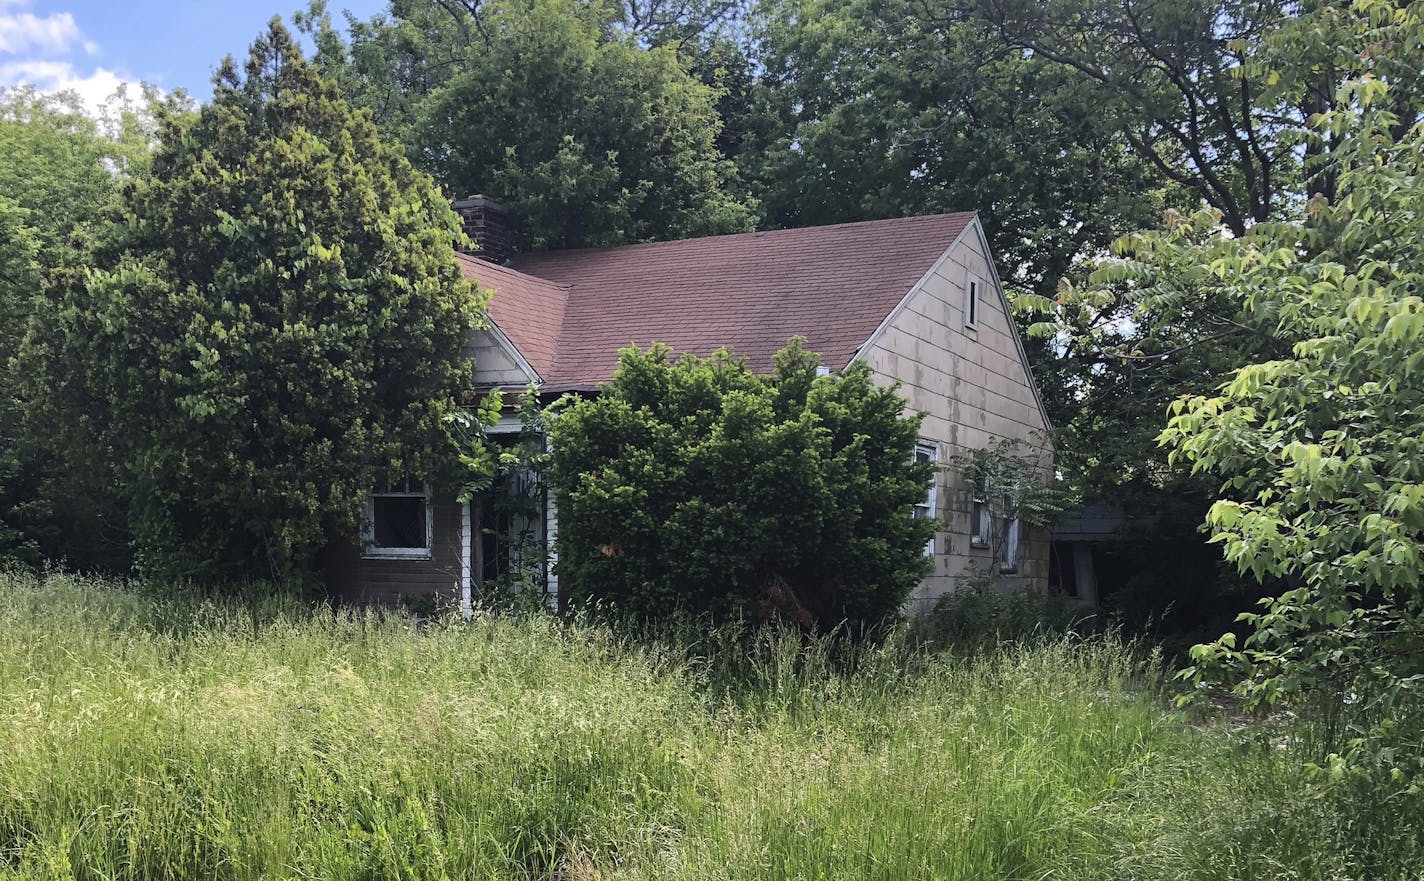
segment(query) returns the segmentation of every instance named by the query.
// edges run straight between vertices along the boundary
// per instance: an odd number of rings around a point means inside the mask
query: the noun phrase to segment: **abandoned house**
[[[621,347],[665,343],[676,353],[707,354],[728,346],[757,372],[771,371],[773,354],[799,334],[832,374],[859,359],[884,383],[901,382],[908,410],[926,413],[917,455],[937,462],[1000,438],[1018,439],[1042,451],[1048,422],[978,218],[971,212],[601,248],[522,254],[511,250],[505,209],[485,197],[475,196],[455,203],[479,255],[459,254],[463,273],[493,293],[489,305],[490,326],[471,341],[474,390],[537,388],[544,397],[571,391],[592,393],[612,377]],[[368,531],[363,542],[328,550],[328,579],[337,594],[352,600],[386,601],[432,596],[465,604],[508,560],[499,559],[499,532],[518,530],[551,549],[558,522],[553,499],[542,499],[535,516],[500,517],[487,501],[461,504],[418,485],[372,493],[367,508]],[[920,606],[949,590],[970,569],[996,572],[1007,587],[1042,587],[1048,578],[1048,531],[995,522],[992,503],[962,475],[942,470],[916,513],[940,518],[945,526],[927,549],[934,567],[911,600]],[[537,584],[552,597],[557,594],[557,566],[551,554],[539,553]],[[516,439],[522,424],[511,414],[492,430]]]

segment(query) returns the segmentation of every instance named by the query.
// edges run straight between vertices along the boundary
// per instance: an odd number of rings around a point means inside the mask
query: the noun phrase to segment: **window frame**
[[[1021,521],[1019,517],[1005,518],[1005,530],[1004,539],[997,557],[996,563],[1000,574],[1017,574],[1019,569],[1020,555],[1020,543]]]
[[[927,515],[924,519],[935,519],[937,515],[939,474],[937,469],[923,500],[912,505],[912,516],[922,508],[926,510]],[[926,456],[925,461],[938,467],[939,461],[939,446],[937,442],[921,438],[916,441],[914,453],[914,462],[919,465],[921,453]],[[939,530],[937,529],[927,542],[925,549],[925,556],[933,556],[935,552],[935,543]]]
[[[977,329],[979,325],[979,308],[985,284],[983,278],[970,269],[966,268],[964,288],[964,323],[966,328]]]
[[[422,484],[418,490],[409,488],[408,482],[405,489],[394,488],[381,491],[371,491],[367,493],[363,514],[362,559],[415,560],[429,560],[433,558],[433,497],[429,486]],[[375,544],[375,501],[378,497],[393,498],[421,498],[425,504],[425,522],[426,542],[424,547],[388,547]]]
[[[974,548],[990,548],[992,544],[992,511],[988,502],[990,491],[988,476],[979,479],[972,487],[970,513],[970,545]]]

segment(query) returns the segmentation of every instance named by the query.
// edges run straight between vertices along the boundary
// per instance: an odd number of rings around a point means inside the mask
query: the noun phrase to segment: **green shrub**
[[[857,633],[896,613],[929,566],[924,551],[935,521],[913,518],[912,505],[924,497],[934,466],[912,461],[920,417],[902,417],[904,402],[895,387],[877,387],[864,364],[854,363],[836,376],[817,376],[818,360],[796,340],[777,355],[774,374],[759,377],[725,351],[704,359],[685,356],[673,362],[666,347],[623,351],[617,373],[596,398],[582,399],[549,420],[554,454],[550,478],[559,505],[558,570],[565,601],[578,605],[597,603],[634,616],[665,617],[680,612],[790,621],[807,628],[830,629],[844,622]]]

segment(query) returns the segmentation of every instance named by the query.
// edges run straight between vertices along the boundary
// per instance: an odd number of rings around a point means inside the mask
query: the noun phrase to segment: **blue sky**
[[[306,5],[306,0],[229,0],[225,2],[170,0],[131,2],[95,0],[0,0],[0,87],[32,82],[44,91],[73,88],[91,105],[99,103],[121,83],[145,81],[166,90],[182,87],[200,101],[209,97],[211,72],[225,54],[240,56],[274,13],[289,21],[292,12]],[[339,10],[348,9],[364,19],[386,5],[380,0],[332,0],[329,4],[339,22]]]

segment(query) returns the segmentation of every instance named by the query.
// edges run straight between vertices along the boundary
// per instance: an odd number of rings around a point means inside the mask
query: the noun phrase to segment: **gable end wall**
[[[462,353],[467,360],[473,359],[472,381],[474,388],[521,387],[536,380],[510,352],[505,343],[497,337],[495,332],[489,329],[481,329],[474,332]]]
[[[910,412],[925,412],[920,436],[937,443],[940,463],[967,450],[986,447],[995,438],[1016,438],[1042,451],[1046,468],[1052,456],[1043,447],[1048,428],[1015,335],[1017,331],[1009,315],[977,224],[972,225],[914,290],[860,356],[883,384],[899,379]],[[994,564],[989,549],[970,547],[971,488],[961,474],[945,470],[937,478],[937,515],[949,528],[936,536],[934,570],[914,595],[911,608],[928,609],[936,597],[953,590],[956,582],[973,565],[986,570]],[[1023,530],[1018,575],[1001,577],[1004,587],[1045,589],[1047,581],[1048,530]],[[964,289],[968,271],[977,275],[983,284],[975,329],[965,326]]]

